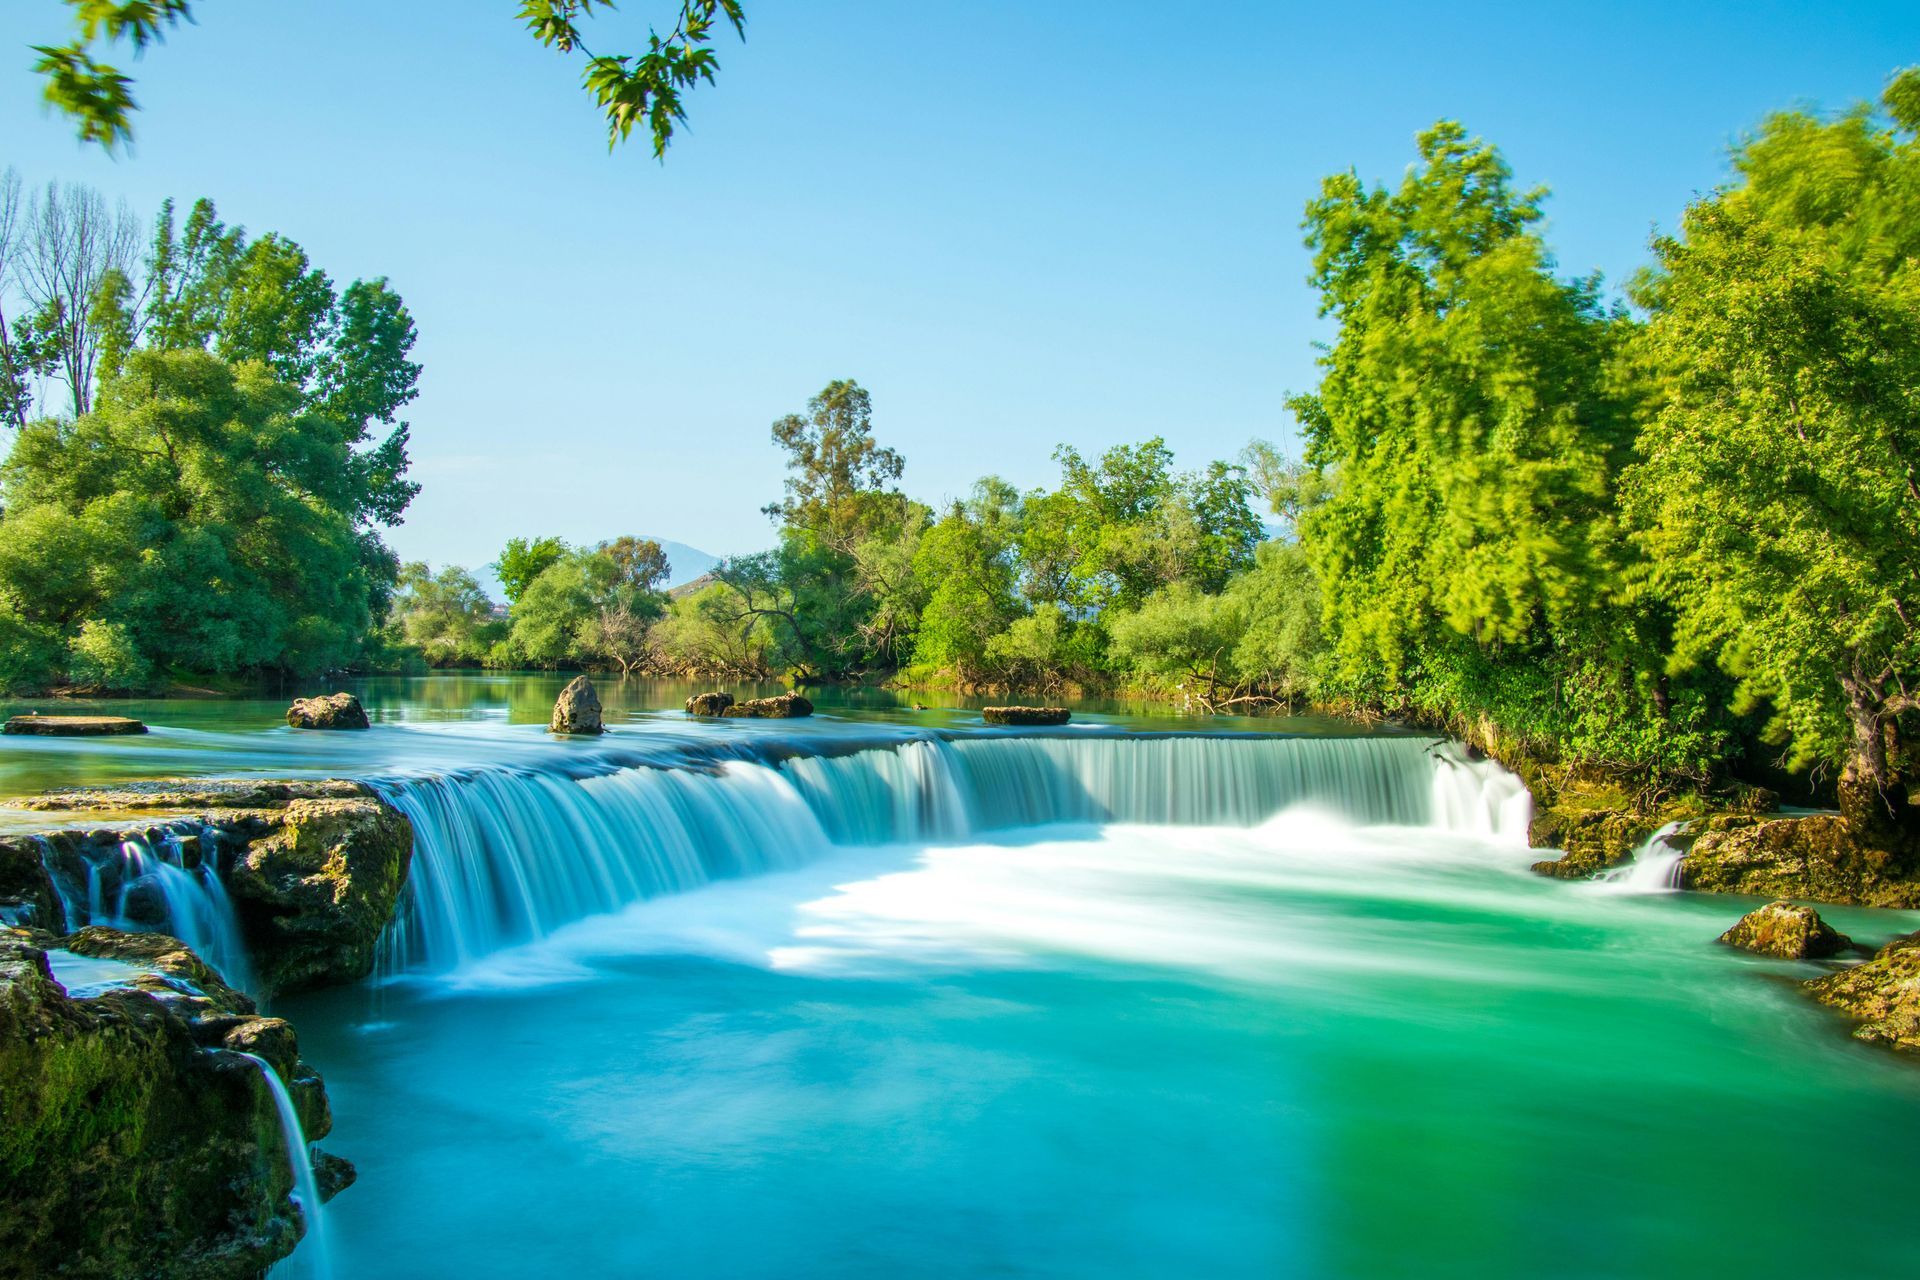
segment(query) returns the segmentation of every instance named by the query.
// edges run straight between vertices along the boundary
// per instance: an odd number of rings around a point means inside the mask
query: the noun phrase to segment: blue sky
[[[577,541],[651,532],[727,554],[771,540],[760,506],[778,494],[782,471],[767,426],[834,377],[856,377],[873,393],[877,434],[906,455],[908,491],[935,503],[991,470],[1025,487],[1053,481],[1052,450],[1166,436],[1184,466],[1235,453],[1250,437],[1291,438],[1283,396],[1312,386],[1317,321],[1297,221],[1322,174],[1349,167],[1389,181],[1405,170],[1418,129],[1448,116],[1502,145],[1521,182],[1551,185],[1549,233],[1565,269],[1623,279],[1643,260],[1647,234],[1723,177],[1727,143],[1773,108],[1874,96],[1892,68],[1920,61],[1920,5],[1884,3],[1171,5],[1092,0],[1051,3],[749,0],[749,41],[723,41],[721,82],[691,96],[691,123],[660,166],[641,142],[611,155],[573,67],[521,34],[511,0],[200,0],[198,22],[135,65],[143,111],[131,154],[105,158],[40,109],[26,44],[63,35],[59,0],[7,0],[0,26],[0,157],[30,182],[84,179],[148,212],[165,196],[212,195],[228,220],[293,236],[338,280],[386,274],[415,311],[426,372],[411,417],[421,498],[391,540],[405,557],[482,565],[508,535],[553,533]],[[672,0],[629,0],[595,42],[618,48]]]

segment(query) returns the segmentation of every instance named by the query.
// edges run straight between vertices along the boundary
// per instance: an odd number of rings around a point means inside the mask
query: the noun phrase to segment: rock
[[[687,714],[696,716],[717,717],[724,715],[729,707],[735,704],[731,693],[716,691],[692,695],[686,700],[685,709]]]
[[[341,692],[317,697],[296,699],[287,712],[288,723],[297,728],[324,730],[362,730],[370,728],[370,722],[357,697],[351,693]]]
[[[59,791],[24,802],[24,807],[58,816],[98,811],[173,811],[177,816],[0,838],[0,908],[20,922],[50,929],[72,928],[82,921],[63,919],[58,884],[67,885],[69,900],[84,901],[91,877],[110,901],[119,891],[125,861],[117,853],[123,840],[135,835],[154,849],[171,842],[182,865],[213,864],[232,903],[253,969],[258,996],[357,980],[372,972],[377,940],[390,919],[410,868],[413,830],[405,817],[362,784],[337,780],[213,782],[190,780]],[[135,899],[129,914],[158,930],[168,928],[166,902]]]
[[[1688,889],[1838,904],[1911,909],[1920,908],[1920,879],[1913,852],[1869,847],[1857,840],[1845,818],[1832,814],[1793,818],[1760,819],[1740,816],[1712,817],[1681,863],[1681,885]]]
[[[1920,933],[1893,940],[1869,961],[1805,983],[1805,989],[1814,999],[1839,1010],[1860,1022],[1852,1034],[1860,1040],[1920,1054]]]
[[[1759,954],[1788,959],[1814,959],[1831,957],[1852,947],[1851,940],[1831,928],[1812,908],[1776,900],[1749,913],[1718,938],[1722,943]]]
[[[982,708],[982,715],[987,723],[999,725],[1020,725],[1055,726],[1067,724],[1070,719],[1070,712],[1065,708],[1049,707],[1008,706]]]
[[[249,1000],[227,988],[176,939],[92,929],[65,938],[0,928],[0,1094],[7,1116],[0,1128],[0,1273],[8,1276],[145,1277],[161,1280],[251,1280],[294,1249],[304,1230],[276,1106],[259,1067],[231,1050],[252,1044],[286,1084],[310,1140],[331,1127],[323,1083],[299,1057],[292,1029],[280,1019],[257,1017]],[[147,970],[97,995],[74,999],[56,979],[47,952],[55,946],[78,954],[135,960]]]
[[[810,701],[797,693],[789,693],[766,698],[733,703],[722,710],[721,715],[731,718],[797,718],[811,716],[815,708]]]
[[[234,903],[264,994],[290,991],[361,979],[373,970],[377,940],[393,913],[410,867],[414,834],[406,818],[378,797],[364,796],[353,799],[294,799],[269,817],[265,833],[247,841],[223,867],[223,880]]]
[[[329,1202],[357,1181],[357,1170],[351,1162],[315,1147],[312,1151],[312,1159],[316,1184],[322,1203]]]
[[[112,716],[78,716],[62,715],[46,716],[33,714],[8,718],[0,732],[12,735],[62,736],[95,736],[141,734],[148,732],[147,726],[139,720]]]
[[[552,733],[572,735],[596,735],[604,732],[601,703],[593,686],[585,675],[574,678],[562,691],[555,704],[549,728]]]

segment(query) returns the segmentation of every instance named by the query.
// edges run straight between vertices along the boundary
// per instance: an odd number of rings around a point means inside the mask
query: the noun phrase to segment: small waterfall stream
[[[254,1063],[261,1073],[275,1102],[295,1184],[294,1196],[306,1224],[301,1243],[311,1264],[311,1273],[315,1280],[331,1280],[332,1271],[324,1224],[322,1201],[314,1174],[311,1154],[297,1110],[287,1089],[277,1073],[264,1058],[239,1050],[227,1050]]]
[[[1660,827],[1637,848],[1630,863],[1603,873],[1595,879],[1604,892],[1635,895],[1673,893],[1681,890],[1681,866],[1688,848],[1678,840],[1686,824],[1682,822],[1673,822]]]
[[[1433,827],[1500,841],[1524,842],[1531,801],[1517,779],[1490,762],[1470,760],[1457,746],[1412,737],[1332,738],[1088,734],[927,738],[840,754],[623,768],[593,776],[515,768],[384,780],[373,785],[412,821],[417,839],[407,895],[383,943],[382,972],[453,968],[493,951],[544,936],[562,924],[719,880],[797,867],[837,846],[961,841],[974,834],[1041,825],[1118,823],[1253,826],[1292,806],[1313,806],[1358,825]]]
[[[149,833],[127,832],[117,845],[83,845],[70,856],[61,856],[46,838],[37,838],[43,863],[61,903],[69,929],[98,925],[131,931],[159,930],[181,939],[233,986],[242,990],[251,988],[251,970],[235,911],[218,872],[219,835],[192,822],[174,822]]]

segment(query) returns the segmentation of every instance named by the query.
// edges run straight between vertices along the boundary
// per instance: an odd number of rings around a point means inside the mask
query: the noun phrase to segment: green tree
[[[528,539],[516,537],[508,540],[492,567],[501,582],[504,596],[509,605],[517,604],[530,586],[545,570],[568,554],[569,549],[563,541],[554,537]]]
[[[975,683],[985,675],[988,643],[1018,615],[1007,522],[980,518],[981,508],[956,503],[922,538],[914,561],[915,575],[926,585],[927,599],[919,623],[914,654],[915,665],[926,673],[950,672],[964,683]]]
[[[450,565],[435,573],[423,562],[413,562],[402,566],[389,613],[389,626],[397,642],[417,650],[433,666],[478,664],[485,660],[495,643],[504,638],[506,628],[494,618],[493,605],[478,580],[464,568]]]
[[[586,45],[583,24],[598,9],[613,10],[612,0],[523,0],[517,14],[535,40],[561,53],[583,58],[583,85],[607,119],[610,147],[626,140],[635,125],[645,125],[656,157],[662,156],[677,126],[685,121],[684,95],[701,83],[712,83],[719,66],[711,41],[723,21],[744,39],[745,11],[739,0],[682,0],[675,25],[664,36],[649,28],[645,49],[640,53],[596,55]],[[193,21],[192,0],[66,0],[74,12],[74,35],[64,44],[34,46],[46,101],[75,120],[81,138],[111,148],[132,139],[131,116],[137,109],[130,76],[94,57],[97,46],[125,41],[138,56],[183,21]]]
[[[1661,378],[1659,403],[1640,437],[1644,457],[1626,483],[1636,534],[1651,559],[1654,586],[1680,610],[1675,670],[1714,659],[1738,680],[1742,695],[1769,713],[1769,732],[1797,767],[1839,767],[1843,809],[1865,830],[1885,834],[1920,829],[1903,774],[1900,721],[1920,711],[1920,635],[1911,621],[1920,610],[1920,113],[1920,68],[1896,76],[1885,95],[1883,117],[1864,104],[1831,120],[1796,111],[1773,117],[1735,150],[1733,182],[1690,206],[1678,234],[1656,240],[1657,267],[1637,283],[1637,297],[1651,312],[1644,353]]]

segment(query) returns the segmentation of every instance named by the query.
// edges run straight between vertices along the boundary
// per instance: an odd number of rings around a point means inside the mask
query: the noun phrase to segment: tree
[[[580,660],[591,652],[591,628],[617,574],[610,558],[590,552],[570,551],[553,560],[530,581],[511,606],[512,627],[509,642],[518,656],[537,666],[550,668]]]
[[[610,147],[624,141],[636,124],[644,123],[652,138],[655,157],[662,157],[677,125],[685,122],[684,94],[690,89],[713,81],[719,65],[710,41],[722,19],[744,40],[745,11],[739,0],[682,0],[675,26],[663,37],[650,28],[644,53],[595,55],[586,46],[581,23],[599,9],[613,10],[612,0],[523,0],[518,15],[532,36],[548,48],[584,58],[583,85],[607,117]],[[96,46],[126,41],[138,56],[183,21],[193,21],[192,0],[66,0],[74,11],[74,37],[64,44],[35,46],[37,72],[45,78],[44,99],[76,121],[81,138],[109,148],[132,139],[131,115],[137,109],[130,77],[93,57]]]
[[[450,565],[434,574],[424,562],[411,562],[402,567],[389,613],[389,624],[398,642],[417,649],[432,666],[478,664],[487,658],[493,644],[504,637],[505,629],[494,617],[492,604],[478,580],[464,568]]]
[[[34,324],[49,347],[44,361],[57,369],[67,386],[74,416],[87,413],[103,348],[110,340],[108,328],[123,342],[132,335],[113,327],[115,314],[124,311],[138,243],[137,225],[124,203],[111,210],[100,192],[82,185],[50,183],[27,207],[19,273],[27,298],[36,311]]]
[[[378,504],[355,473],[353,426],[319,413],[257,361],[231,365],[204,351],[142,351],[131,352],[124,371],[104,384],[96,407],[75,421],[42,419],[22,430],[0,473],[6,515],[0,521],[0,613],[16,654],[38,654],[37,670],[16,665],[9,676],[17,684],[89,683],[141,673],[279,671],[303,676],[345,666],[355,658],[377,615],[383,614],[392,559],[368,526]]]
[[[1662,380],[1660,401],[1641,434],[1642,460],[1626,482],[1636,536],[1651,559],[1654,585],[1679,611],[1675,672],[1712,659],[1736,677],[1745,699],[1768,709],[1770,737],[1787,743],[1791,765],[1839,768],[1842,808],[1864,833],[1920,831],[1901,765],[1902,719],[1920,711],[1920,636],[1912,620],[1920,610],[1920,132],[1920,68],[1896,76],[1884,96],[1884,118],[1863,104],[1830,121],[1797,111],[1774,116],[1734,151],[1735,181],[1689,207],[1678,234],[1655,240],[1657,267],[1638,282],[1635,296],[1651,313],[1643,351]]]
[[[645,593],[657,593],[671,575],[671,566],[666,553],[657,541],[627,535],[598,545],[595,550],[609,557],[615,566],[621,581],[635,591]]]
[[[1331,479],[1321,468],[1280,450],[1268,441],[1256,439],[1250,442],[1241,456],[1250,487],[1267,501],[1269,511],[1280,519],[1286,537],[1297,539],[1304,517],[1330,495]]]
[[[789,456],[785,499],[766,508],[766,513],[788,527],[807,531],[835,551],[850,552],[855,539],[898,521],[903,497],[891,486],[903,473],[904,461],[896,451],[879,446],[872,436],[870,395],[853,380],[835,380],[809,401],[807,414],[790,414],[773,423],[772,438]]]
[[[509,605],[517,604],[533,581],[550,566],[567,554],[569,549],[563,541],[554,537],[528,539],[516,537],[508,540],[493,567],[502,585],[503,593]]]
[[[950,672],[964,683],[976,683],[985,672],[988,644],[1018,613],[1007,525],[1002,521],[976,515],[982,509],[957,503],[922,538],[914,560],[915,575],[924,585],[927,600],[918,625],[914,657],[916,666],[929,673]],[[1002,496],[990,489],[988,497]]]

